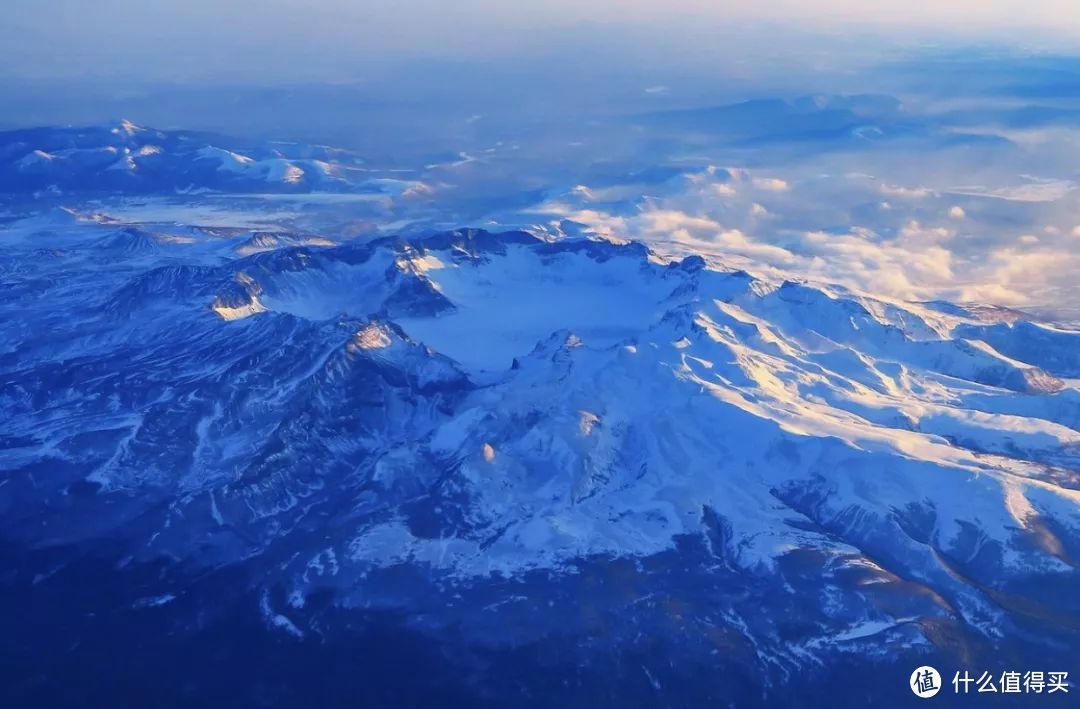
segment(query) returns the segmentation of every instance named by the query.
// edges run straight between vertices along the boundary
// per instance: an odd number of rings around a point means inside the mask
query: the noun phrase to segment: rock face
[[[871,665],[892,656],[937,657],[947,668],[994,656],[1031,657],[1075,644],[1080,620],[1080,392],[1075,385],[1079,333],[1024,321],[988,324],[964,314],[708,268],[700,258],[661,260],[641,245],[464,230],[415,239],[315,245],[277,237],[167,241],[128,225],[82,221],[4,248],[4,287],[0,294],[0,533],[45,586],[80,569],[74,558],[109,559],[109,599],[138,614],[168,614],[174,631],[194,637],[242,604],[265,630],[295,643],[340,641],[348,614],[404,614],[407,631],[471,648],[462,665],[503,675],[470,699],[545,704],[528,671],[600,683],[588,668],[619,679],[608,700],[643,691],[675,705],[726,698],[777,702],[819,670]],[[96,136],[71,136],[73,152],[101,143]],[[111,134],[126,144],[141,133]]]

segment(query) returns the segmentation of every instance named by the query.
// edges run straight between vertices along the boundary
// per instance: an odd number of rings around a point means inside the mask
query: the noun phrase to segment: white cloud
[[[1010,232],[1007,224],[981,223],[976,236],[960,235],[955,228],[908,218],[894,225],[902,207],[862,214],[880,221],[839,231],[816,228],[799,229],[791,225],[823,218],[833,223],[851,219],[843,209],[845,203],[857,204],[880,189],[879,184],[845,178],[799,179],[797,190],[783,177],[754,177],[743,169],[711,169],[686,175],[630,205],[622,202],[604,212],[586,203],[545,206],[549,210],[590,226],[597,234],[644,240],[659,251],[696,252],[713,255],[729,265],[774,278],[798,277],[842,285],[865,292],[911,300],[958,299],[1018,306],[1059,301],[1073,291],[1080,274],[1080,251],[1069,246],[1073,236],[1031,225],[1043,234]],[[760,190],[760,180],[789,189],[777,191],[769,210],[740,191],[737,185],[748,182]],[[957,205],[948,211],[954,220],[967,215]],[[1071,233],[1080,237],[1080,225]]]
[[[911,199],[920,199],[929,196],[934,193],[930,189],[923,187],[918,187],[912,188],[886,183],[881,183],[879,189],[882,194],[892,197],[897,197]]]
[[[752,179],[752,184],[758,189],[767,191],[780,192],[788,190],[789,186],[788,182],[782,179],[771,177],[756,177]]]
[[[958,206],[952,206],[949,211],[948,214],[950,218],[958,220],[964,219],[966,217],[966,213],[964,209]]]
[[[1052,202],[1057,201],[1067,196],[1075,186],[1073,182],[1068,180],[1046,179],[1027,176],[1027,181],[1022,184],[990,189],[981,187],[962,187],[951,190],[953,194],[983,197],[987,197],[1009,201],[1024,202]]]

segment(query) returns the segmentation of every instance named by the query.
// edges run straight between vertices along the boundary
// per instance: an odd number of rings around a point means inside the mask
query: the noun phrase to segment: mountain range
[[[832,285],[727,269],[698,255],[664,256],[642,243],[528,230],[461,229],[355,240],[278,226],[231,228],[97,216],[66,195],[87,185],[132,192],[364,189],[358,159],[338,151],[297,146],[235,152],[193,138],[124,125],[117,129],[21,131],[0,136],[0,186],[13,201],[45,189],[49,200],[4,224],[0,239],[0,530],[6,546],[5,604],[23,611],[11,624],[22,632],[58,613],[75,644],[60,651],[60,629],[6,656],[12,697],[29,702],[43,690],[43,668],[79,659],[95,671],[99,697],[116,697],[107,660],[113,641],[164,650],[148,628],[186,649],[203,649],[247,612],[258,620],[235,633],[267,638],[269,656],[207,654],[287,700],[300,648],[363,647],[366,666],[325,668],[335,688],[358,675],[370,702],[399,678],[369,657],[373,643],[430,675],[445,701],[581,706],[593,700],[681,707],[722,700],[796,705],[795,696],[829,696],[814,679],[850,677],[859,702],[907,681],[882,673],[900,658],[912,665],[1068,664],[1080,627],[1080,332],[1009,309],[940,302],[907,302]],[[145,664],[141,672],[201,697],[214,681]]]

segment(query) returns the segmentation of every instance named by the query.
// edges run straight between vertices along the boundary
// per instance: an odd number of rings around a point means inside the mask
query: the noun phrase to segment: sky
[[[879,35],[907,42],[939,38],[992,39],[1059,47],[1080,38],[1080,9],[1071,0],[822,0],[761,0],[752,3],[691,0],[601,2],[597,0],[535,0],[531,2],[415,0],[231,0],[227,2],[208,0],[6,0],[0,30],[0,74],[27,77],[121,76],[127,79],[183,79],[244,81],[302,79],[346,80],[372,73],[372,64],[425,57],[448,59],[518,55],[551,50],[561,36],[571,45],[559,48],[575,52],[582,44],[643,50],[677,47],[702,59],[725,55],[756,56],[799,48],[789,46],[792,36],[823,35],[845,43]]]

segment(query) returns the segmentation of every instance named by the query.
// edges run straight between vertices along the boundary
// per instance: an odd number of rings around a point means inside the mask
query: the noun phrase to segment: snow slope
[[[170,559],[195,568],[245,564],[257,584],[287,591],[290,611],[264,601],[266,622],[293,635],[307,633],[302,611],[310,595],[328,590],[346,606],[401,603],[376,592],[373,579],[408,568],[459,589],[573,577],[592,565],[629,561],[641,569],[675,566],[686,579],[755,589],[801,622],[779,632],[780,613],[755,618],[752,599],[735,600],[711,623],[747,639],[763,669],[782,674],[885,633],[917,645],[943,643],[940,628],[991,643],[1019,623],[1051,635],[1080,618],[1080,390],[1075,386],[1076,332],[1033,322],[990,325],[966,314],[708,267],[700,257],[661,258],[640,244],[471,230],[343,243],[186,230],[182,240],[120,223],[55,216],[53,230],[0,243],[5,284],[0,303],[0,508],[5,536],[40,546],[122,539],[135,560]]]
[[[240,193],[263,193],[350,192],[392,195],[400,191],[398,183],[373,178],[357,155],[328,147],[278,142],[262,143],[209,134],[184,131],[161,131],[122,121],[118,124],[83,127],[58,127],[0,131],[0,193],[27,194],[135,194],[211,192]]]

